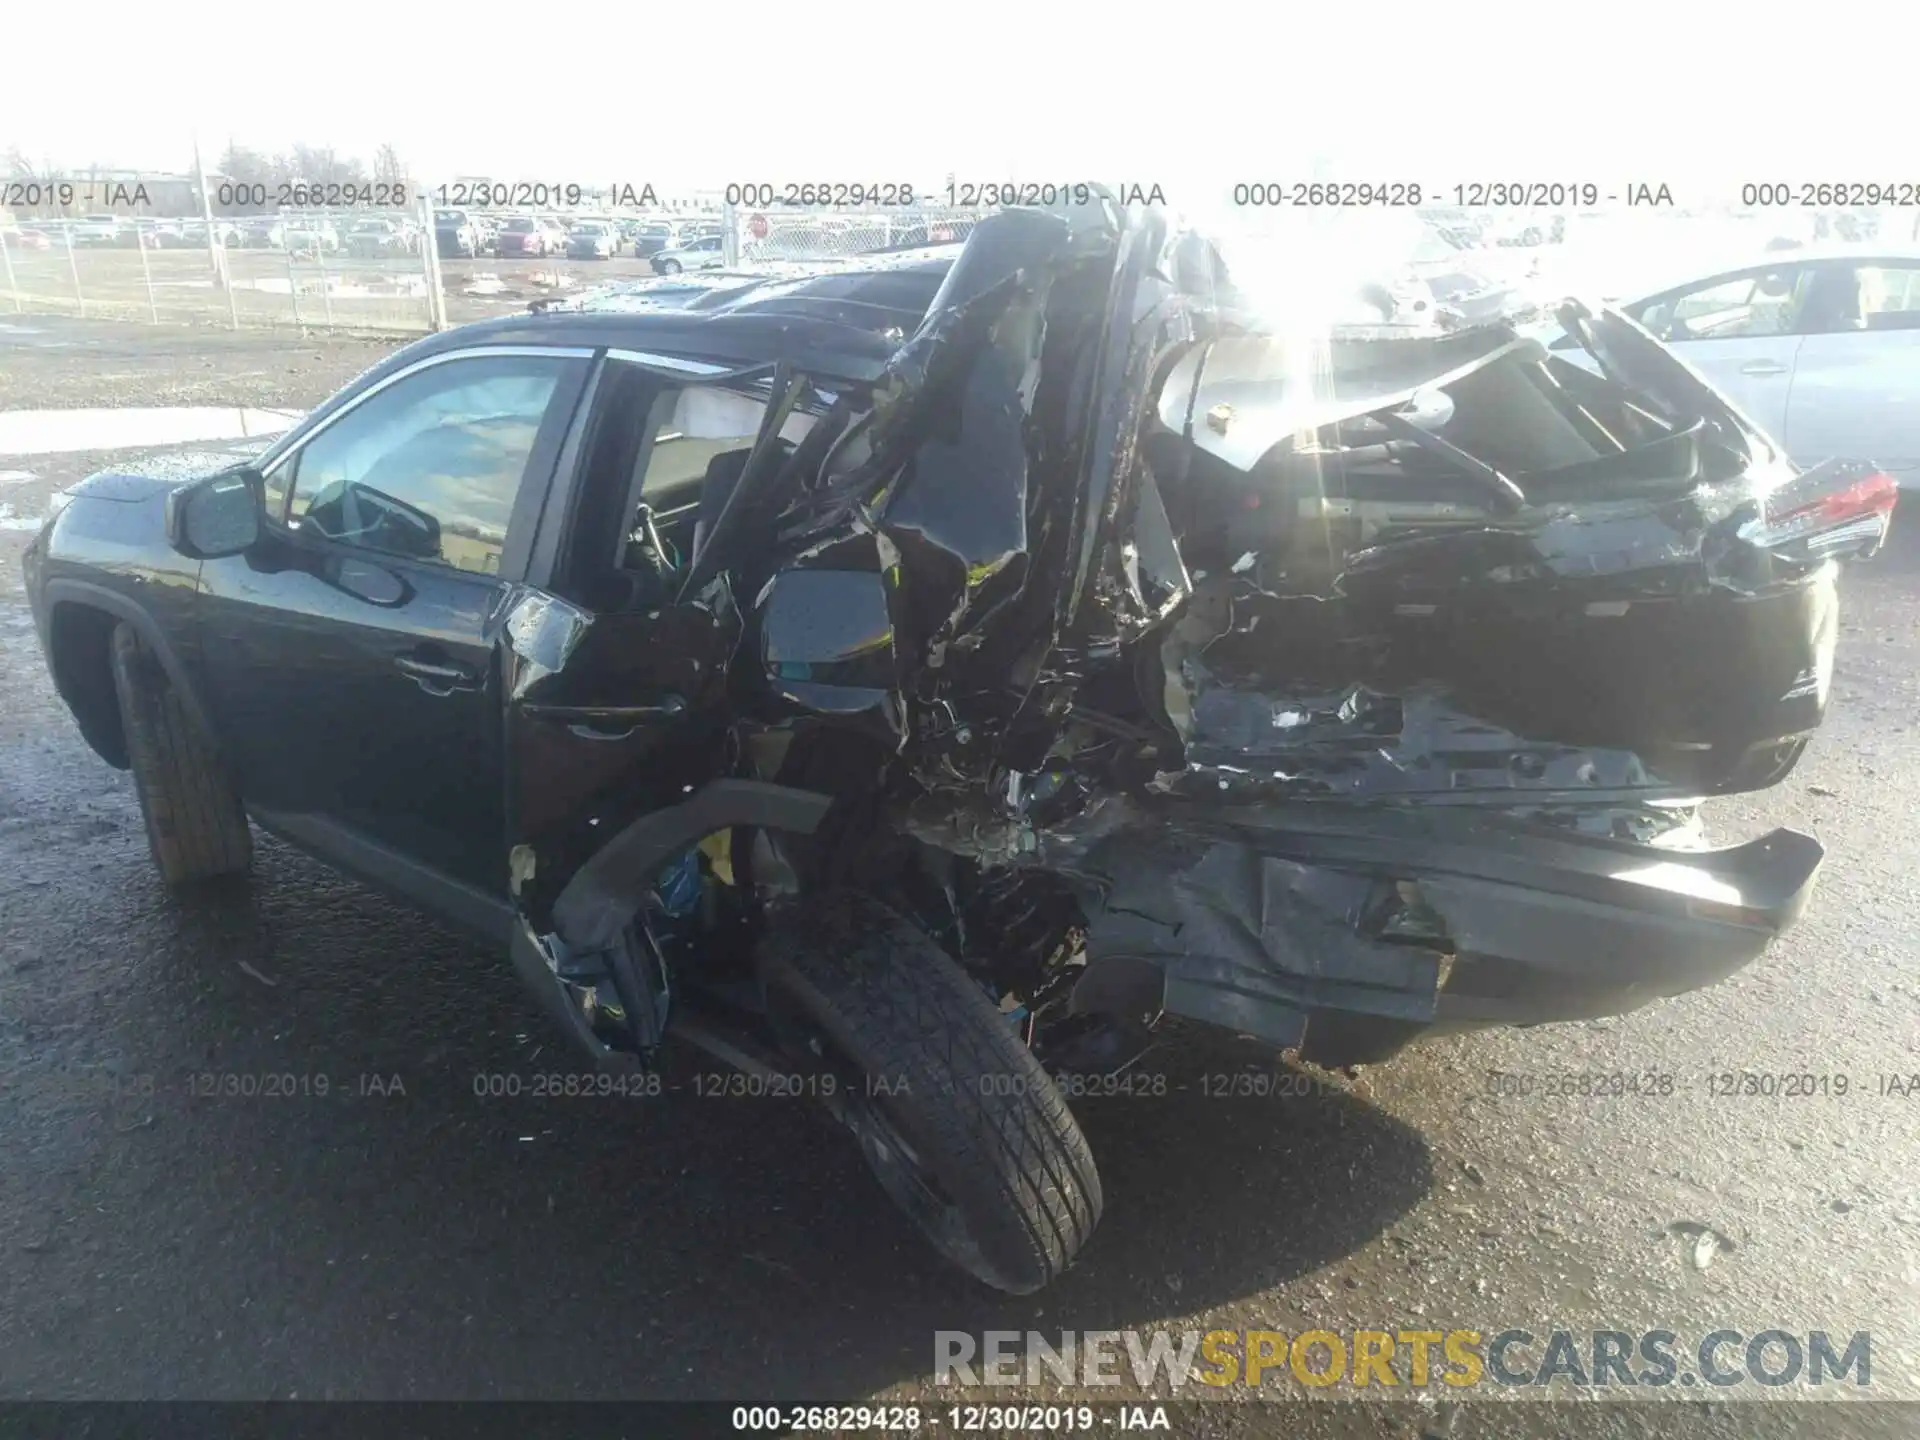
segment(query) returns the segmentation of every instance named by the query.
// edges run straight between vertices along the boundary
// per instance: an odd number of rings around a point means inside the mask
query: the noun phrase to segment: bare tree
[[[230,203],[220,204],[217,186],[214,198],[215,207],[221,214],[252,213],[271,208],[279,175],[274,161],[263,153],[229,142],[218,163],[218,173],[232,185],[226,192]]]
[[[49,187],[63,178],[49,158],[35,164],[21,147],[14,145],[9,147],[0,162],[9,180],[39,184],[43,188],[36,203],[15,207],[36,215],[50,215],[74,211],[78,206],[78,194],[71,204],[63,205]]]
[[[304,186],[363,185],[369,179],[366,165],[358,158],[342,156],[332,147],[297,142],[289,150],[271,155],[230,140],[218,161],[218,173],[232,184],[233,203],[218,207],[224,213],[234,214],[276,210],[279,206],[283,186],[297,184]],[[375,179],[404,182],[407,166],[391,143],[380,145],[374,163]]]
[[[290,154],[278,158],[285,170],[287,179],[324,184],[359,183],[365,179],[365,168],[360,160],[340,157],[331,147],[314,147],[297,143]]]

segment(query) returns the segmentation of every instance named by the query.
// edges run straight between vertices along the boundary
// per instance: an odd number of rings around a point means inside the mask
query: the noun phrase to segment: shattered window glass
[[[291,522],[342,542],[479,573],[497,573],[510,512],[541,421],[558,380],[562,360],[502,355],[436,365],[389,387],[316,436],[295,458]]]

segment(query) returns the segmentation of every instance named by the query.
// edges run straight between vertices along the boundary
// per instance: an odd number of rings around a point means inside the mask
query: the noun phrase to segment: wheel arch
[[[160,665],[196,723],[209,735],[216,735],[185,662],[152,615],[127,596],[91,582],[62,577],[47,584],[47,656],[56,689],[73,714],[85,740],[103,760],[118,769],[128,770],[130,762],[112,676],[110,657],[111,638],[117,623],[130,623]]]
[[[556,930],[571,946],[592,950],[610,946],[634,919],[658,868],[676,853],[710,833],[742,825],[806,834],[816,831],[833,803],[830,795],[760,780],[721,778],[709,781],[682,803],[647,813],[626,826],[580,867],[553,901],[552,918]]]

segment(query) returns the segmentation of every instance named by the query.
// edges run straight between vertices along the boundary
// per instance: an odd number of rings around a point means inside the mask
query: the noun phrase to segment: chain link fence
[[[436,211],[422,201],[417,208],[306,211],[227,216],[158,218],[0,215],[0,314],[66,315],[137,322],[412,334],[525,310],[534,300],[719,264],[723,225],[720,213],[677,215],[536,214],[469,207]],[[684,261],[652,259],[661,250],[697,247]]]
[[[418,191],[406,209],[305,210],[212,219],[195,218],[0,215],[0,314],[64,314],[152,323],[414,334],[518,311],[543,298],[713,268],[805,269],[861,255],[964,240],[986,210],[938,204],[859,209],[701,202],[683,212],[530,212],[480,208],[437,212]],[[1550,217],[1539,233],[1503,233],[1482,213],[1433,211],[1423,217],[1453,244],[1513,266],[1586,280],[1589,272],[1632,289],[1633,256],[1669,256],[1725,229],[1753,242],[1785,223],[1775,214],[1744,219],[1615,213]],[[1820,213],[1807,222],[1813,240],[1828,221],[1843,238],[1920,234],[1920,221],[1910,217]],[[599,228],[613,243],[594,245],[581,232]],[[537,222],[538,243],[521,244],[528,221]]]
[[[437,297],[431,229],[418,211],[353,211],[214,218],[212,222],[193,218],[118,218],[34,220],[0,229],[0,310],[150,322],[425,333],[443,313]]]
[[[976,208],[931,206],[827,212],[796,207],[756,209],[729,206],[723,222],[737,263],[834,261],[857,255],[965,240],[984,212]]]

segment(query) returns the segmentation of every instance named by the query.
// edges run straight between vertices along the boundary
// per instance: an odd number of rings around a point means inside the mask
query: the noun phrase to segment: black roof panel
[[[769,265],[751,271],[707,271],[610,284],[563,300],[537,302],[527,313],[476,322],[429,337],[400,352],[408,363],[422,355],[482,344],[518,344],[650,350],[746,366],[785,359],[805,368],[848,380],[872,380],[922,318],[961,247],[956,244],[848,258],[828,264]]]

